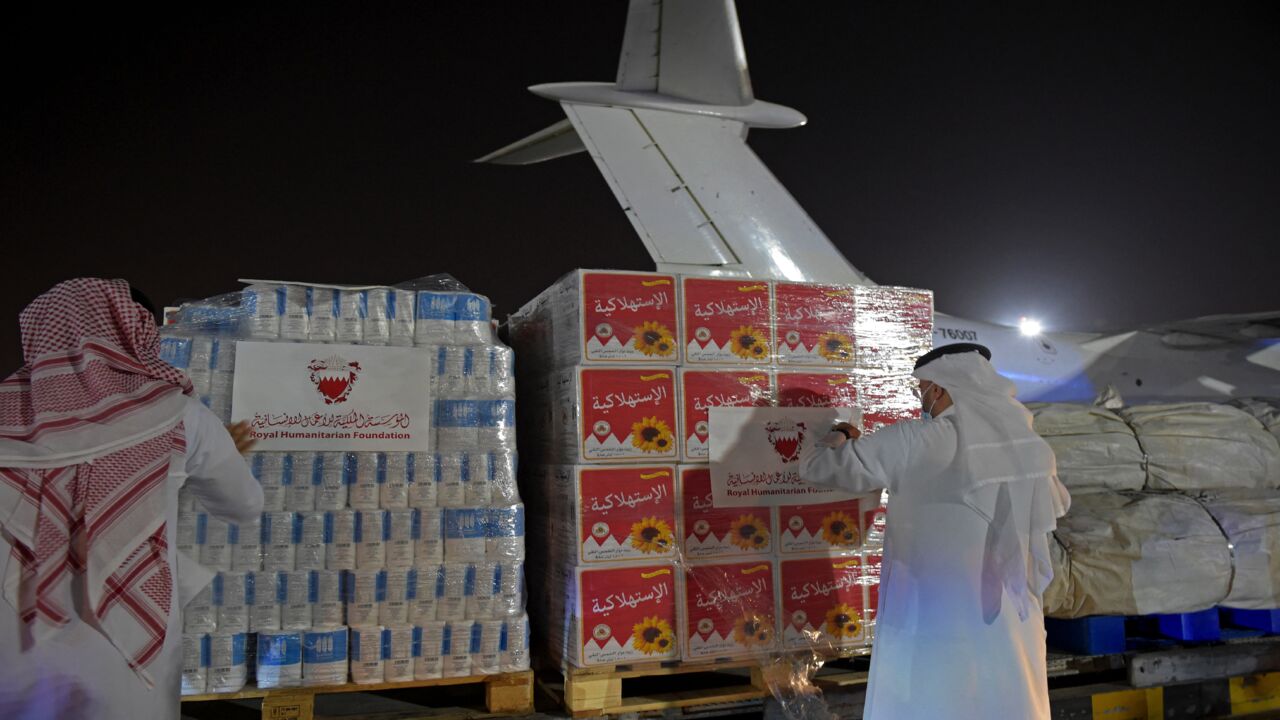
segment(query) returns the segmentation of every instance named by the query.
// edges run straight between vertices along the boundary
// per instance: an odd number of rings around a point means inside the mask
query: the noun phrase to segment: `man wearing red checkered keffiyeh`
[[[186,479],[211,512],[233,521],[251,520],[261,509],[261,492],[224,427],[192,396],[189,378],[159,359],[159,337],[152,313],[131,299],[129,284],[119,280],[77,279],[61,283],[32,302],[20,316],[25,366],[0,383],[0,595],[0,717],[175,717],[177,712],[181,638],[175,582],[177,490]]]

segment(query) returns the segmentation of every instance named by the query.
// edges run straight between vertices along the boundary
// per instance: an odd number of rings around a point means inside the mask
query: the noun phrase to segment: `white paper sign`
[[[799,472],[800,458],[813,444],[825,437],[835,423],[842,420],[860,426],[860,410],[845,408],[732,407],[713,407],[709,410],[712,498],[714,507],[771,506],[821,503],[852,499],[855,495],[803,482]]]
[[[260,451],[306,450],[361,451],[429,451],[432,403],[429,391],[430,355],[422,349],[395,347],[297,343],[241,342],[237,343],[232,405],[232,419],[250,421]]]

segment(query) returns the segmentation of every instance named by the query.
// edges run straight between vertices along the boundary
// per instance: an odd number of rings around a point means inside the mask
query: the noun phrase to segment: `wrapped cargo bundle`
[[[1231,546],[1234,571],[1229,594],[1218,604],[1228,607],[1243,609],[1268,610],[1280,607],[1280,492],[1268,490],[1231,490],[1207,492],[1198,497],[1199,502],[1218,524]]]
[[[1130,493],[1098,492],[1075,497],[1068,515],[1059,519],[1051,554],[1054,564],[1054,578],[1044,595],[1044,612],[1047,617],[1073,618],[1091,615],[1133,615],[1192,612],[1212,607],[1228,596],[1232,583],[1232,550],[1213,516],[1193,498],[1171,493]]]
[[[1059,479],[1073,494],[1105,490],[1122,491],[1141,491],[1146,483],[1145,455],[1132,429],[1120,416],[1108,409],[1084,405],[1066,404],[1030,403],[1026,406],[1034,415],[1034,430],[1048,442],[1055,454]]]
[[[394,681],[523,670],[529,665],[524,585],[524,513],[516,483],[514,354],[493,337],[490,302],[446,277],[432,277],[387,289],[253,282],[243,291],[182,306],[178,323],[164,329],[163,358],[193,375],[203,400],[224,420],[229,420],[239,341],[328,344],[317,357],[338,356],[342,345],[398,346],[393,352],[422,353],[424,376],[397,376],[391,381],[430,389],[427,448],[411,451],[373,451],[337,444],[309,449],[283,448],[252,453],[247,462],[265,492],[261,522],[235,525],[210,517],[188,491],[180,492],[178,548],[217,573],[212,584],[184,608],[185,692],[234,692],[255,674],[260,688]],[[357,380],[349,367],[317,361],[309,369],[317,391],[338,410]]]
[[[885,497],[782,507],[715,507],[711,484],[710,412],[715,407],[863,408],[867,430],[917,415],[913,362],[932,345],[932,296],[915,290],[578,270],[566,276],[510,318],[510,339],[520,355],[522,468],[520,475],[535,552],[529,558],[530,603],[535,639],[556,665],[586,667],[671,659],[761,658],[792,648],[838,653],[865,651],[874,636]]]
[[[1259,421],[1267,431],[1280,440],[1280,398],[1274,398],[1252,397],[1253,398],[1240,398],[1233,400],[1227,404],[1238,408],[1249,414]]]
[[[1133,427],[1138,441],[1148,458],[1147,489],[1192,491],[1206,489],[1245,488],[1280,488],[1280,443],[1253,417],[1241,410],[1227,405],[1208,403],[1183,403],[1135,406],[1121,410],[1120,415]]]

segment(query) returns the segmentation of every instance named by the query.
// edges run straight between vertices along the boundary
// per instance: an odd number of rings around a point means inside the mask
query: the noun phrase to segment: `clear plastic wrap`
[[[384,661],[384,682],[406,682],[414,679],[415,661],[413,653],[414,649],[414,626],[400,624],[386,627],[385,632],[388,639],[385,644],[386,650]]]
[[[211,693],[228,693],[237,692],[244,688],[248,677],[248,669],[246,659],[247,633],[243,631],[229,632],[223,630],[209,636],[210,654],[207,691]]]
[[[220,633],[247,633],[250,628],[250,607],[249,574],[244,572],[219,572],[214,578],[212,586],[212,599],[216,614],[216,627]]]
[[[709,407],[772,405],[784,407],[860,408],[866,431],[918,416],[913,362],[932,347],[932,294],[905,288],[831,286],[715,278],[677,278],[674,319],[657,315],[667,307],[636,288],[639,281],[661,283],[669,275],[580,271],[567,275],[511,318],[508,337],[520,357],[521,492],[529,504],[530,551],[527,562],[535,647],[569,672],[581,668],[675,660],[694,663],[741,657],[760,663],[766,681],[787,711],[806,718],[823,709],[811,675],[829,658],[867,652],[874,638],[887,503],[884,494],[818,505],[715,507],[709,469],[710,452]],[[680,338],[673,356],[658,355],[649,340],[637,343],[645,327]],[[638,313],[625,321],[600,318],[603,311]],[[601,367],[625,359],[632,367]]]
[[[229,421],[238,341],[337,343],[414,347],[426,356],[431,377],[404,377],[404,383],[427,383],[434,406],[430,447],[420,452],[372,452],[346,447],[255,452],[247,460],[264,493],[264,514],[254,523],[227,524],[203,512],[188,489],[179,491],[178,548],[221,574],[184,612],[184,624],[205,641],[205,660],[191,663],[191,689],[201,677],[201,692],[231,692],[257,673],[263,688],[342,683],[352,674],[364,682],[413,679],[416,669],[421,628],[437,644],[428,676],[463,676],[475,668],[528,667],[527,617],[524,606],[524,510],[516,483],[515,355],[494,338],[490,302],[444,274],[388,286],[360,287],[250,280],[244,290],[186,304],[162,335],[162,358],[190,374],[199,396],[223,421]],[[207,632],[225,640],[226,662],[209,667]],[[523,621],[522,647],[507,659],[506,625]],[[455,525],[446,559],[446,509]],[[358,662],[355,650],[362,637],[373,644]],[[246,643],[237,631],[257,632]],[[453,631],[463,634],[457,643],[448,640]],[[490,623],[475,630],[475,619]]]
[[[352,679],[356,684],[376,684],[384,681],[386,657],[389,653],[389,645],[390,638],[384,627],[373,625],[359,627],[351,627],[350,632],[350,652],[351,656],[350,667]]]
[[[181,695],[198,695],[207,693],[210,655],[209,635],[205,633],[185,633],[182,638]]]

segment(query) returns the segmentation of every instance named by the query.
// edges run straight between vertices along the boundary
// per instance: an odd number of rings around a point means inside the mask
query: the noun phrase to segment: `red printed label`
[[[784,283],[779,283],[775,286],[777,354],[779,364],[852,366],[854,362],[855,297],[853,287]]]
[[[835,554],[857,551],[861,548],[863,535],[859,523],[861,513],[858,499],[837,502],[807,505],[779,507],[779,520],[781,533],[780,550],[785,553],[820,552]]]
[[[824,407],[850,408],[858,406],[855,377],[851,374],[835,373],[813,373],[781,372],[776,375],[778,403],[779,407]]]
[[[685,458],[692,461],[704,461],[709,459],[709,437],[708,408],[720,406],[767,406],[771,404],[771,383],[768,370],[682,370],[681,375],[681,410],[685,440],[684,451]]]
[[[586,664],[607,664],[641,660],[659,661],[679,658],[675,635],[676,619],[675,570],[667,565],[616,568],[584,569],[579,571],[582,661]]]
[[[780,589],[784,646],[789,648],[796,647],[838,648],[864,645],[866,640],[865,608],[861,557],[782,560],[780,564]]]
[[[770,292],[768,282],[734,279],[696,278],[687,277],[682,279],[684,318],[684,345],[687,363],[696,364],[770,364],[772,353]]]
[[[587,360],[656,363],[678,363],[680,358],[677,336],[676,278],[672,275],[607,273],[584,271],[581,277],[581,300],[585,353]]]
[[[685,578],[686,586],[683,637],[685,641],[685,657],[689,659],[734,657],[769,651],[777,645],[773,563],[764,561],[751,561],[742,563],[688,566]]]
[[[727,556],[768,554],[775,548],[775,532],[772,509],[768,507],[713,508],[710,471],[708,466],[681,469],[682,512],[681,529],[684,557],[691,559],[702,559]]]
[[[586,562],[606,562],[615,560],[652,559],[671,557],[676,551],[674,472],[670,467],[622,467],[618,468],[584,468],[578,471],[579,493],[581,507],[580,528],[581,558]]]
[[[582,455],[585,460],[641,459],[651,460],[677,457],[675,375],[672,368],[599,369],[585,368],[580,370],[581,386],[581,409],[583,441]]]

